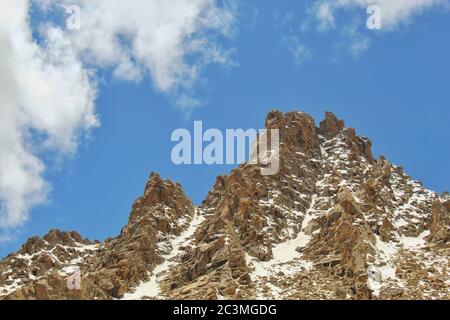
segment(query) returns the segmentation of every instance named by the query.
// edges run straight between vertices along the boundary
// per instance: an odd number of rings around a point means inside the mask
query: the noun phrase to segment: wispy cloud
[[[295,16],[293,12],[289,12],[282,16],[276,16],[277,24],[280,29],[281,33],[281,42],[282,48],[288,52],[292,58],[294,65],[299,66],[303,65],[306,61],[312,58],[312,52],[310,48],[304,44],[300,36],[302,28],[306,30],[307,26],[303,25],[297,26],[295,19]]]
[[[0,235],[0,244],[2,243],[6,243],[11,241],[14,239],[8,236],[6,236]]]
[[[361,19],[355,18],[342,27],[341,32],[341,41],[348,51],[353,58],[357,58],[361,56],[365,52],[370,48],[371,41],[368,35],[364,34],[361,30],[362,26],[364,25],[361,21]]]
[[[338,15],[340,11],[351,9],[360,9],[364,10],[371,5],[378,5],[381,9],[383,25],[384,29],[392,30],[399,26],[400,24],[408,22],[415,16],[419,15],[427,10],[438,7],[445,8],[449,7],[449,0],[316,0],[310,9],[310,13],[314,15],[318,23],[319,29],[328,29],[336,27],[336,15]]]
[[[336,27],[335,26],[335,20],[332,3],[326,2],[319,2],[321,3],[316,3],[316,5],[308,12],[313,12],[315,15],[318,21],[318,30],[322,30],[321,31]]]
[[[298,36],[290,34],[290,35],[283,36],[283,43],[286,48],[291,55],[293,60],[293,62],[296,66],[300,66],[312,57],[312,52],[310,48],[303,44]]]
[[[375,5],[379,7],[381,25],[383,32],[391,32],[403,25],[410,24],[415,17],[430,9],[437,8],[450,9],[450,0],[329,0],[313,0],[306,4],[305,14],[299,21],[295,21],[293,12],[286,14],[284,20],[284,25],[289,31],[289,38],[293,40],[293,44],[289,49],[293,52],[298,52],[300,57],[312,50],[304,40],[300,44],[300,39],[305,39],[307,34],[315,32],[319,35],[335,34],[335,39],[334,48],[344,49],[347,52],[354,58],[358,58],[369,49],[373,41],[370,33],[374,33],[374,31],[368,30],[366,21],[369,17],[367,10],[369,7]],[[298,28],[292,28],[296,23],[300,24]],[[284,32],[282,38],[287,38]],[[299,50],[292,50],[297,47]]]

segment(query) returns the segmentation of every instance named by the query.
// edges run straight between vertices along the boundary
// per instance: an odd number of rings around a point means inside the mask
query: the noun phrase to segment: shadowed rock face
[[[450,197],[429,191],[383,157],[375,159],[372,154],[370,140],[357,135],[354,129],[346,128],[344,122],[328,111],[318,128],[310,115],[299,112],[282,113],[273,110],[266,118],[266,129],[279,129],[280,143],[279,149],[280,171],[275,176],[261,176],[259,165],[243,164],[225,176],[219,176],[200,207],[196,209],[182,190],[180,185],[151,174],[143,195],[133,205],[128,222],[117,237],[101,242],[90,242],[75,232],[50,231],[46,236],[30,238],[19,251],[6,257],[0,264],[0,297],[4,299],[106,299],[117,298],[152,299],[241,299],[350,299],[449,298]],[[81,287],[69,290],[66,279],[73,275],[77,267],[80,272]]]

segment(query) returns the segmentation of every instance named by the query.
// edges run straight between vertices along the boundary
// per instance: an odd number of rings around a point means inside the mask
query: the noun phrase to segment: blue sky
[[[16,250],[30,236],[44,234],[50,229],[76,230],[86,237],[102,240],[107,237],[117,235],[126,223],[133,202],[142,192],[149,173],[153,171],[182,184],[186,193],[197,204],[201,203],[214,182],[217,175],[227,173],[231,167],[198,165],[174,166],[169,155],[174,144],[169,138],[175,128],[193,128],[193,120],[202,120],[205,128],[262,128],[266,113],[273,108],[285,111],[299,110],[309,113],[319,122],[325,111],[332,111],[360,134],[372,139],[375,155],[383,154],[395,164],[403,165],[407,173],[424,183],[426,187],[441,192],[449,190],[450,130],[450,43],[447,36],[450,25],[449,14],[442,8],[428,8],[381,32],[365,29],[366,11],[361,7],[337,9],[335,27],[320,31],[308,12],[309,2],[261,0],[254,4],[238,4],[232,35],[215,39],[220,45],[231,50],[231,62],[225,65],[213,64],[205,66],[192,88],[185,89],[203,104],[190,112],[190,116],[174,102],[174,94],[158,89],[147,74],[137,82],[114,78],[112,68],[97,68],[98,96],[94,103],[101,125],[91,130],[88,138],[82,136],[76,153],[55,162],[53,153],[41,152],[47,168],[43,176],[51,187],[46,202],[30,209],[28,221],[16,227],[1,230],[12,239],[0,242],[0,257]],[[353,44],[362,42],[364,49],[356,53],[351,50]],[[300,46],[301,56],[296,58],[293,51]]]

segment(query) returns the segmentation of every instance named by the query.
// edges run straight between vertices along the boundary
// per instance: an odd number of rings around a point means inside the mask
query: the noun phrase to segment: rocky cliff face
[[[282,113],[274,110],[267,116],[266,129],[280,129],[280,144],[279,148],[280,170],[276,176],[261,176],[259,165],[247,164],[241,165],[227,176],[219,176],[200,208],[195,208],[177,183],[162,180],[156,173],[151,175],[143,196],[134,203],[128,223],[117,237],[101,243],[84,239],[75,232],[66,233],[55,230],[42,238],[32,238],[17,252],[8,256],[0,264],[0,297],[4,299],[109,299],[114,298],[137,299],[360,299],[450,299],[450,197],[427,190],[398,167],[383,158],[375,159],[371,151],[371,141],[360,136],[329,112],[318,127],[310,116],[300,112]],[[80,270],[80,287],[68,289],[67,278],[72,278],[75,270]]]

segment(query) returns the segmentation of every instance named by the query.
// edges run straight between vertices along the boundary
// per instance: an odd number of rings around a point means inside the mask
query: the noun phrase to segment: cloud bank
[[[10,228],[19,226],[27,220],[30,209],[46,201],[51,187],[45,179],[46,167],[43,155],[49,152],[64,156],[70,156],[76,152],[80,138],[99,125],[95,111],[95,101],[97,90],[95,71],[99,69],[110,69],[117,79],[135,81],[149,78],[154,88],[176,102],[180,101],[180,108],[187,109],[198,106],[199,102],[191,94],[204,66],[210,64],[231,64],[230,52],[221,48],[217,40],[218,36],[232,36],[235,15],[232,2],[220,5],[214,0],[69,0],[1,0],[0,5],[0,228]],[[68,30],[65,24],[40,21],[36,28],[31,31],[30,22],[31,7],[52,18],[57,13],[64,19],[68,5],[77,5],[80,9],[80,29]],[[39,32],[40,42],[33,37],[32,31]]]

